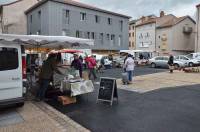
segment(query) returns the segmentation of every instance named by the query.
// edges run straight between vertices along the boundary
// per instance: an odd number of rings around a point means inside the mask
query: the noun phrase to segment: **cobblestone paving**
[[[139,76],[134,77],[133,83],[129,85],[123,85],[120,78],[117,80],[118,88],[126,90],[133,91],[137,92],[142,93],[158,89],[171,87],[186,86],[200,84],[200,74],[198,73],[186,73],[182,71],[176,71],[172,74],[171,74],[168,72],[164,72],[152,74]]]
[[[30,102],[30,101],[25,103],[24,107],[17,109],[17,112],[21,115],[24,120],[23,122],[12,125],[4,126],[5,127],[0,127],[0,132],[88,132],[90,131],[86,129],[81,126],[66,116],[62,114],[46,104],[42,102],[40,103]]]

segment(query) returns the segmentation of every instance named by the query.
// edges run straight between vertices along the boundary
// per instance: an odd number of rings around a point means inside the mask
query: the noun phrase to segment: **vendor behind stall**
[[[77,54],[74,54],[74,59],[71,64],[71,67],[74,68],[74,69],[79,71],[79,74],[82,79],[82,68],[83,70],[82,62],[79,58]]]
[[[44,100],[46,91],[53,76],[54,71],[55,72],[59,74],[63,74],[57,69],[57,62],[58,62],[56,58],[56,54],[50,54],[45,62],[43,63],[39,77],[40,79],[40,87],[38,91],[36,96],[36,100],[39,101]]]

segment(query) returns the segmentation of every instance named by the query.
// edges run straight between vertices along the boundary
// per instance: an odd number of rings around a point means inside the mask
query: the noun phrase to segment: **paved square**
[[[200,74],[198,73],[186,73],[182,71],[176,71],[172,74],[171,74],[168,72],[164,72],[152,74],[139,76],[134,77],[133,83],[129,85],[123,85],[121,79],[119,79],[117,80],[118,88],[126,90],[133,91],[141,93],[148,92],[154,90],[171,87],[186,86],[200,84]]]

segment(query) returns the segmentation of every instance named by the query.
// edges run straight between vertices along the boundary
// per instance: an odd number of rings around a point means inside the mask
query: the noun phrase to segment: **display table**
[[[90,93],[94,91],[94,86],[91,80],[86,80],[78,82],[71,82],[63,80],[61,83],[61,91],[65,91],[69,90],[68,91],[70,90],[71,92],[71,96],[75,96],[85,94]]]

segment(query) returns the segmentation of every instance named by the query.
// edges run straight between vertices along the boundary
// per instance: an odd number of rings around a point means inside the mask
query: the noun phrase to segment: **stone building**
[[[0,5],[0,31],[1,33],[16,34],[27,34],[27,22],[26,15],[24,13],[25,11],[38,2],[38,0],[17,0],[10,3],[5,3]]]

